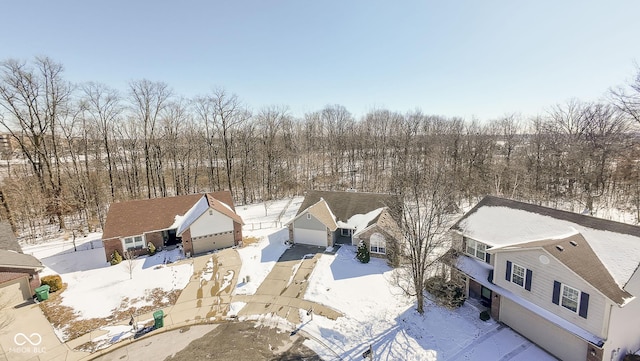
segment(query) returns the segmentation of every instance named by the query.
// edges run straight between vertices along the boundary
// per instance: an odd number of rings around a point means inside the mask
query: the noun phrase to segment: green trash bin
[[[40,301],[40,302],[48,299],[49,295],[50,286],[48,285],[43,285],[35,289],[36,295],[37,300]]]
[[[162,328],[164,324],[164,315],[162,310],[160,310],[153,313],[154,321],[154,329]]]

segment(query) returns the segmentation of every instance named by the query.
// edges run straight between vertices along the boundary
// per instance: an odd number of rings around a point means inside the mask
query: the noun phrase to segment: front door
[[[481,302],[484,306],[489,307],[491,307],[492,293],[493,292],[489,289],[483,286],[481,286]]]

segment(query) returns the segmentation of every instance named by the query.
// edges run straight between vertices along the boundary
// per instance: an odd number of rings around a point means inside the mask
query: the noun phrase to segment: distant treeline
[[[5,135],[3,179],[0,185],[1,218],[10,219],[15,228],[28,238],[47,231],[51,225],[64,230],[94,229],[103,225],[110,202],[230,189],[238,204],[302,194],[307,189],[401,193],[428,178],[419,176],[425,170],[440,172],[453,190],[452,203],[472,202],[485,193],[593,213],[606,208],[616,208],[636,214],[640,222],[640,150],[637,129],[640,119],[640,71],[635,82],[610,91],[601,102],[570,101],[550,107],[544,115],[527,119],[514,115],[482,122],[427,114],[420,111],[398,112],[377,108],[356,120],[343,105],[331,105],[298,118],[291,115],[286,106],[269,106],[254,110],[241,102],[240,98],[221,89],[188,100],[173,92],[167,83],[144,80],[131,81],[125,93],[98,83],[73,84],[65,80],[62,65],[48,58],[37,58],[29,62],[10,60],[0,62],[0,124]],[[419,186],[428,191],[430,185],[426,180]]]

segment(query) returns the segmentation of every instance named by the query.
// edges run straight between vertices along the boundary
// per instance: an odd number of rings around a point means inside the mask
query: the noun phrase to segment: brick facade
[[[185,255],[188,253],[191,255],[194,255],[190,229],[187,229],[182,235],[182,239],[183,251]]]
[[[8,268],[2,267],[0,270],[0,284],[4,283],[23,277],[28,277],[31,294],[35,294],[35,288],[40,287],[40,278],[38,272],[30,270],[21,269],[15,268]]]

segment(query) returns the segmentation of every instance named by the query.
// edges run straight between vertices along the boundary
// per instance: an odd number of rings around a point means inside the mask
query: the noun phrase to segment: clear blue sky
[[[189,97],[206,93],[218,86],[238,95],[243,102],[255,109],[265,105],[288,105],[295,116],[319,109],[328,104],[342,104],[356,116],[381,107],[403,112],[418,108],[426,113],[486,120],[514,112],[526,115],[541,113],[550,106],[570,99],[597,100],[611,87],[622,84],[635,74],[634,60],[640,63],[640,1],[559,1],[555,0],[509,1],[207,1],[121,0],[97,1],[3,0],[0,9],[0,58],[30,59],[37,55],[46,55],[64,64],[67,79],[74,82],[99,81],[125,91],[129,81],[144,78],[166,82],[179,94]]]

